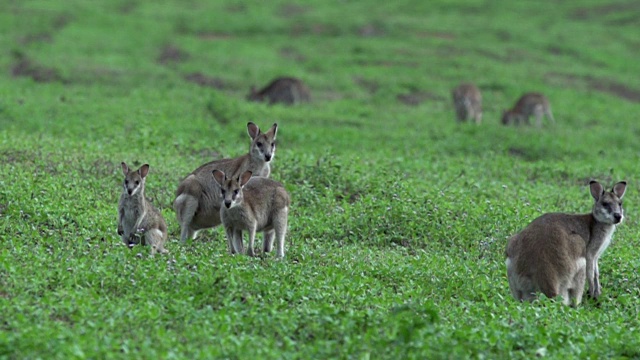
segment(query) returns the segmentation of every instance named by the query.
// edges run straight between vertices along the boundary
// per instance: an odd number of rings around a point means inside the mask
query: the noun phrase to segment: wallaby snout
[[[618,213],[614,213],[614,218],[615,224],[616,224],[620,223],[623,217],[622,214]]]

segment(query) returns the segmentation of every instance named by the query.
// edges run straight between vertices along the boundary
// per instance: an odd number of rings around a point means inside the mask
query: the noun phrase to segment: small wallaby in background
[[[605,192],[602,185],[595,181],[590,181],[590,192],[595,202],[591,213],[578,215],[574,214],[554,213],[545,214],[535,219],[523,230],[509,239],[506,251],[506,265],[509,284],[513,297],[518,300],[534,300],[538,291],[550,298],[561,295],[565,305],[580,304],[584,290],[585,280],[588,281],[590,296],[596,300],[601,293],[599,278],[598,259],[611,242],[611,238],[617,224],[621,223],[623,219],[622,199],[626,188],[626,181],[618,182],[610,192]]]
[[[280,183],[270,179],[259,177],[252,177],[251,171],[247,171],[239,177],[228,178],[221,170],[213,170],[213,177],[220,186],[221,200],[220,216],[226,233],[231,253],[243,253],[242,231],[249,231],[249,244],[247,252],[248,256],[255,256],[254,245],[256,232],[264,231],[263,252],[270,252],[273,247],[274,235],[277,240],[277,257],[284,258],[284,242],[287,229],[288,213],[290,202],[289,194]]]
[[[262,133],[258,127],[251,121],[247,125],[248,134],[252,140],[248,154],[236,158],[217,160],[205,164],[196,169],[179,184],[173,206],[179,223],[181,227],[181,242],[185,242],[187,238],[195,239],[199,230],[214,227],[220,224],[220,206],[221,202],[218,183],[213,179],[211,174],[213,170],[218,169],[232,176],[237,177],[247,171],[251,171],[255,176],[270,177],[270,163],[275,156],[277,127],[275,123],[266,133]]]
[[[469,121],[473,120],[476,124],[480,124],[482,120],[482,100],[481,93],[477,86],[471,83],[465,83],[461,84],[453,90],[452,95],[457,118],[459,122]]]
[[[516,125],[523,124],[530,125],[529,117],[533,115],[536,119],[536,125],[541,128],[542,121],[542,117],[545,116],[555,125],[555,120],[551,111],[550,103],[545,95],[538,93],[527,93],[521,96],[513,108],[504,112],[503,114],[502,121],[503,125]]]
[[[153,255],[157,252],[164,253],[168,252],[163,248],[167,238],[167,226],[161,214],[145,197],[145,182],[149,169],[148,163],[143,165],[137,170],[131,171],[124,161],[121,165],[124,176],[123,190],[119,202],[119,207],[118,233],[126,245],[131,246],[140,242],[139,238],[142,238],[142,245],[149,244]]]
[[[247,100],[252,101],[262,102],[266,100],[270,104],[280,103],[288,105],[293,105],[302,102],[307,102],[311,100],[311,96],[309,88],[299,79],[290,77],[279,77],[270,82],[268,85],[258,91],[253,87],[252,87],[248,96],[247,95]]]

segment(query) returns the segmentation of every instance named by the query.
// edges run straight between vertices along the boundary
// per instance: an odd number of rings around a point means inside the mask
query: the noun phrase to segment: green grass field
[[[463,1],[228,1],[96,1],[8,0],[0,6],[0,359],[153,359],[330,359],[549,358],[640,359],[638,185],[640,90],[640,4],[627,0],[613,2]],[[222,227],[202,232],[198,239],[183,246],[178,240],[180,231],[171,203],[179,181],[203,162],[246,153],[250,140],[245,130],[249,120],[265,129],[278,122],[278,146],[271,177],[284,183],[292,198],[285,260],[228,255]],[[626,218],[599,263],[603,293],[598,303],[588,298],[576,309],[548,299],[522,304],[510,297],[503,255],[507,239],[545,211],[588,212],[593,204],[587,185],[591,178],[610,186],[620,179],[629,181],[625,202]],[[150,256],[149,248],[124,246],[116,233],[121,160],[135,166],[151,164],[145,193],[163,213],[169,227],[168,256]],[[292,107],[245,102],[249,88],[283,75],[300,77],[312,88],[313,102]],[[500,114],[528,90],[548,95],[558,124],[541,127],[503,127]],[[456,124],[450,90],[462,81],[474,81],[483,91],[484,124]]]

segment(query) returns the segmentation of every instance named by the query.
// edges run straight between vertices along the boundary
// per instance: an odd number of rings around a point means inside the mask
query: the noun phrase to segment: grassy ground
[[[0,358],[392,358],[640,358],[638,219],[639,101],[640,6],[633,2],[555,2],[409,1],[381,2],[271,1],[32,1],[0,3],[0,250]],[[278,149],[272,177],[284,183],[292,198],[286,260],[227,255],[222,229],[207,230],[194,242],[182,247],[171,203],[179,180],[203,162],[248,151],[247,120],[266,128],[278,121]],[[576,310],[547,299],[533,304],[519,304],[510,297],[504,265],[506,239],[544,211],[588,212],[592,204],[586,184],[592,177],[609,185],[624,178],[630,183],[625,200],[626,218],[600,262],[603,294],[599,303],[588,300]],[[116,208],[121,186],[120,162],[152,164],[146,192],[167,219],[170,233],[169,256],[150,257],[148,248],[126,249],[116,235]],[[263,85],[279,74],[301,77],[312,90],[314,102],[290,108],[245,102],[250,85]],[[525,91],[541,91],[549,96],[558,125],[535,128],[506,128],[499,124],[500,115]],[[461,81],[475,81],[484,93],[484,124],[455,124],[449,91]]]

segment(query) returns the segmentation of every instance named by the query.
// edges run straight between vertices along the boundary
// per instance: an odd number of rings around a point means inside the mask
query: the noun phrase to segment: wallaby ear
[[[122,170],[124,175],[127,176],[129,171],[129,169],[126,163],[124,162],[121,163]]]
[[[217,169],[214,169],[212,173],[214,178],[219,185],[222,186],[224,183],[226,175],[224,174],[225,173]]]
[[[602,185],[596,181],[591,179],[590,184],[590,191],[592,196],[596,201],[601,197],[604,192],[604,189]]]
[[[625,193],[626,189],[626,185],[627,185],[626,181],[622,181],[620,182],[619,182],[613,187],[612,192],[620,199],[622,199]]]
[[[252,176],[252,172],[250,171],[246,171],[246,172],[242,174],[239,180],[240,180],[240,186],[242,187],[250,180]]]
[[[267,133],[265,134],[271,135],[271,133],[274,140],[276,139],[277,127],[277,123],[274,123]]]
[[[142,178],[144,179],[147,175],[149,171],[149,164],[145,164],[141,166],[139,170],[138,170]]]
[[[260,133],[259,127],[255,124],[252,122],[248,122],[247,126],[249,137],[250,135],[251,139],[255,139]]]

